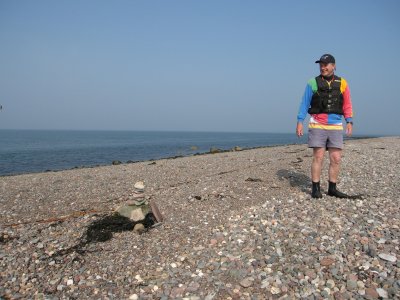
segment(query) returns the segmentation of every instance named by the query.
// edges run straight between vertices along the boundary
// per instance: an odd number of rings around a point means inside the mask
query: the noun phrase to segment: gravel
[[[309,174],[312,152],[304,145],[280,146],[137,163],[42,173],[0,177],[0,298],[11,299],[269,299],[400,299],[400,274],[399,247],[400,233],[398,185],[400,181],[400,137],[346,140],[338,189],[349,194],[363,194],[355,199],[337,199],[327,195],[327,160],[321,182],[324,195],[322,199],[311,199]],[[166,220],[138,235],[131,228],[116,218],[112,212],[131,198],[136,181],[145,181],[146,197],[157,204]]]

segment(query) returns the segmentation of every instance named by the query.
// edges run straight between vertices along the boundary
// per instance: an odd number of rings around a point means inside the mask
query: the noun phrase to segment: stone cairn
[[[140,181],[135,183],[134,187],[134,191],[129,198],[122,206],[118,207],[116,211],[120,216],[128,218],[135,224],[133,229],[136,233],[140,234],[144,232],[148,227],[152,226],[156,223],[162,222],[163,218],[159,210],[154,201],[150,201],[149,197],[146,197],[144,192],[145,188],[144,182]]]

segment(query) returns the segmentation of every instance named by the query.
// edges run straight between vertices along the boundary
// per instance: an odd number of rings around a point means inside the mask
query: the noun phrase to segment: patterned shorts
[[[308,146],[311,148],[334,148],[343,149],[343,131],[341,130],[330,130],[315,128],[309,128],[308,133]]]

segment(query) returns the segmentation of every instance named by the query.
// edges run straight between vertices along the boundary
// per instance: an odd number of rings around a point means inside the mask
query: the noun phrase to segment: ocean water
[[[186,156],[208,152],[212,146],[223,150],[229,150],[236,146],[246,148],[290,144],[306,144],[306,137],[298,138],[293,134],[255,133],[177,132],[150,132],[128,131],[57,131],[35,130],[0,130],[0,175],[14,175],[18,174],[69,169],[77,167],[86,167],[102,165],[109,165],[116,160],[123,162],[134,161],[142,161],[179,156]]]

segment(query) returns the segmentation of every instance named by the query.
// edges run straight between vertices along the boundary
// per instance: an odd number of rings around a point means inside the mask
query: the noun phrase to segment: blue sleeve
[[[300,105],[297,117],[298,122],[302,123],[306,117],[310,106],[313,93],[312,86],[311,88],[310,84],[307,84],[306,88],[303,95],[301,104]]]

